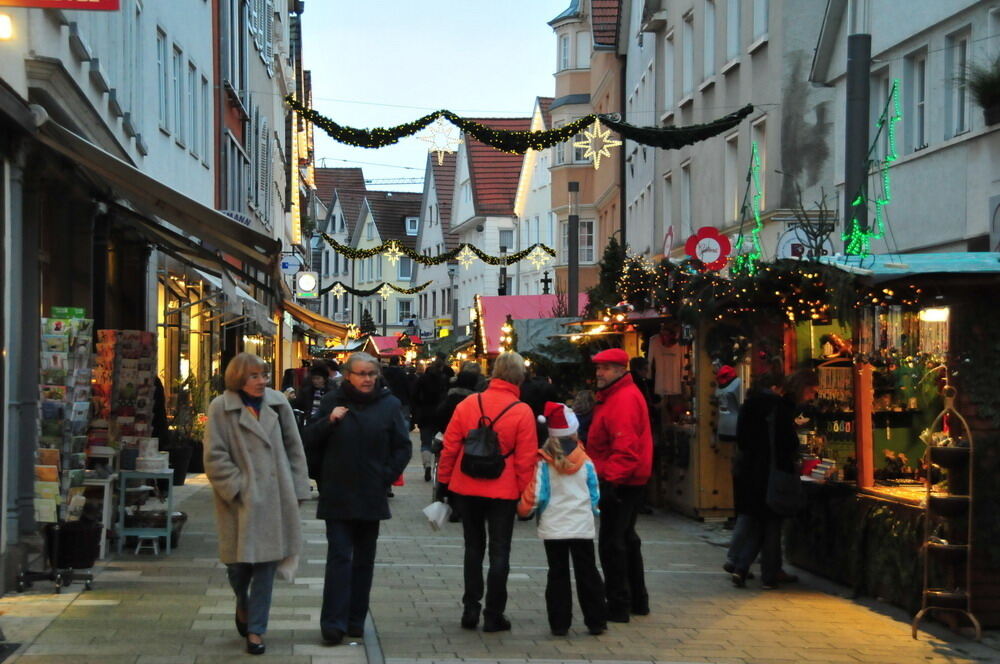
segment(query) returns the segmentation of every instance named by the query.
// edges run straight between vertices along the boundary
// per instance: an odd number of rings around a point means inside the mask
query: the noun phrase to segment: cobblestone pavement
[[[366,638],[337,647],[324,647],[317,627],[326,546],[321,522],[314,520],[315,501],[303,505],[306,550],[296,583],[276,583],[266,654],[259,659],[299,664],[352,663],[457,662],[511,664],[530,662],[797,663],[877,663],[1000,662],[1000,651],[925,622],[918,641],[910,639],[909,616],[882,603],[847,599],[847,590],[807,576],[800,585],[764,592],[754,580],[743,590],[734,589],[720,567],[724,554],[717,532],[684,518],[660,513],[639,518],[653,612],[593,638],[578,621],[567,638],[550,636],[544,609],[545,559],[532,522],[518,522],[515,527],[507,613],[514,626],[511,632],[492,634],[461,629],[462,547],[460,523],[433,534],[419,511],[432,497],[415,454],[403,487],[396,487],[392,505],[394,518],[383,524]],[[203,476],[192,476],[174,495],[190,518],[172,555],[122,553],[99,566],[91,593],[74,584],[57,596],[48,584],[0,599],[0,624],[8,640],[22,645],[8,663],[165,664],[247,661],[232,621],[233,602],[223,567],[217,562],[211,493]]]

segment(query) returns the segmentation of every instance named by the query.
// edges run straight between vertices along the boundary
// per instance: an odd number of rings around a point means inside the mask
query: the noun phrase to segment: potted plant
[[[201,461],[203,446],[203,439],[207,422],[207,417],[204,412],[212,390],[209,383],[200,379],[193,373],[176,384],[175,393],[176,404],[170,426],[170,439],[168,449],[170,453],[170,463],[174,471],[174,486],[182,485],[188,471],[203,472]]]
[[[1000,122],[1000,52],[990,61],[983,63],[970,63],[960,77],[967,86],[972,97],[983,110],[985,124],[989,126]]]

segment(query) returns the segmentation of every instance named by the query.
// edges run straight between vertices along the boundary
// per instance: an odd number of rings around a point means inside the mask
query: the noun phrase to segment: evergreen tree
[[[377,327],[371,314],[366,308],[362,314],[360,326],[360,332],[362,336],[377,335]]]
[[[626,249],[613,234],[608,240],[599,265],[599,282],[587,291],[589,301],[586,314],[589,318],[593,319],[603,310],[618,303],[621,299],[617,291],[617,283],[622,271],[626,256]]]

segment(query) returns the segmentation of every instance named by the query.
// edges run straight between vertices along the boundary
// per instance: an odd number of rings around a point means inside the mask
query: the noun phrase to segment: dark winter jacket
[[[796,413],[795,404],[771,391],[750,393],[739,411],[737,426],[737,456],[733,467],[735,512],[762,517],[774,516],[766,505],[766,496],[770,466],[770,429],[769,416],[774,415],[775,448],[778,468],[790,472],[794,471],[798,455],[798,440],[795,430],[794,418]]]
[[[447,392],[435,410],[434,417],[436,429],[442,432],[446,430],[457,405],[467,397],[475,392],[475,388],[479,374],[462,371],[457,376],[454,384]]]
[[[431,366],[417,380],[413,391],[411,405],[414,422],[421,428],[430,427],[437,428],[435,414],[438,407],[444,398],[448,388],[448,380],[439,368]]]
[[[390,518],[386,490],[404,470],[412,455],[412,446],[399,402],[383,384],[378,384],[373,395],[367,399],[358,396],[346,380],[338,389],[327,393],[321,402],[318,420],[305,430],[306,451],[311,477],[318,481],[320,496],[317,511],[317,519],[378,520]],[[338,422],[330,424],[328,416],[336,406],[346,406],[349,412]]]

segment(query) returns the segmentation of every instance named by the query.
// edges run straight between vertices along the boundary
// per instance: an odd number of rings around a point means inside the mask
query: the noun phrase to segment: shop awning
[[[848,256],[822,257],[822,262],[840,269],[869,278],[876,283],[916,276],[939,275],[977,275],[1000,274],[1000,252],[943,252],[941,253],[885,254],[866,256]]]
[[[160,218],[243,262],[269,273],[272,260],[280,252],[280,242],[248,228],[229,217],[165,185],[52,120],[42,106],[32,105],[40,141],[103,179],[138,209]]]
[[[282,305],[285,311],[298,321],[312,328],[324,336],[340,338],[346,337],[347,328],[344,324],[337,323],[290,300],[284,300]]]
[[[553,318],[552,312],[559,304],[559,296],[553,294],[543,295],[496,296],[479,296],[478,301],[486,339],[486,350],[488,354],[499,354],[500,329],[509,314],[513,320]],[[588,302],[587,294],[579,294],[578,310],[583,312]]]

